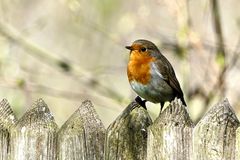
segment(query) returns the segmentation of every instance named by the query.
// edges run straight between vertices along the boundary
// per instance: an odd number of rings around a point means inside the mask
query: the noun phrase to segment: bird
[[[154,103],[160,103],[161,109],[160,107],[160,112],[161,112],[166,101],[172,101],[175,97],[179,98],[184,106],[187,106],[184,97],[183,92],[178,81],[173,68],[171,64],[154,43],[148,40],[142,39],[138,39],[133,42],[130,46],[125,46],[126,49],[130,50],[129,60],[127,66],[127,74],[129,82],[131,87],[138,95],[135,99],[136,103],[137,102],[146,109],[145,103],[148,101]]]

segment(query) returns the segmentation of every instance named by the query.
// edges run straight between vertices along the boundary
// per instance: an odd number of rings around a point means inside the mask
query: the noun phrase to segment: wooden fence
[[[4,160],[8,159],[13,160],[112,160],[209,160],[240,160],[240,135],[239,122],[229,103],[226,99],[211,108],[199,122],[195,127],[186,109],[177,98],[164,110],[153,123],[147,111],[134,102],[131,103],[107,129],[105,129],[94,108],[90,101],[85,101],[73,115],[67,120],[63,126],[59,129],[47,106],[42,99],[37,100],[33,107],[18,120],[16,118],[8,102],[5,99],[0,102],[0,159]]]

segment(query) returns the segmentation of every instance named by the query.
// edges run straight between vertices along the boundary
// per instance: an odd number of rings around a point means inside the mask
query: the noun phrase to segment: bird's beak
[[[125,46],[126,49],[131,50],[133,49],[132,46]]]

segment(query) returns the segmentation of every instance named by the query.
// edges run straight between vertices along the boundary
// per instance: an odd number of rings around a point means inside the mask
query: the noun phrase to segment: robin
[[[135,100],[146,109],[145,102],[148,101],[155,103],[160,103],[161,107],[161,111],[166,101],[172,101],[176,97],[181,99],[182,103],[186,106],[182,90],[178,81],[175,74],[174,70],[172,66],[165,56],[161,54],[161,53],[155,44],[150,41],[142,39],[140,39],[133,42],[132,46],[126,46],[126,48],[130,50],[130,56],[127,69],[127,73],[130,84],[132,88],[138,95]],[[140,99],[141,96],[145,100]]]

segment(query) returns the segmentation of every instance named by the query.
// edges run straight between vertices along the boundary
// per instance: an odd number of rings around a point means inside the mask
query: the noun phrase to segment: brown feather
[[[173,68],[170,63],[167,59],[166,57],[165,57],[161,54],[159,59],[155,61],[156,66],[160,73],[163,77],[163,78],[172,88],[174,90],[175,96],[181,99],[184,105],[186,105],[180,85],[177,79],[174,71]]]

